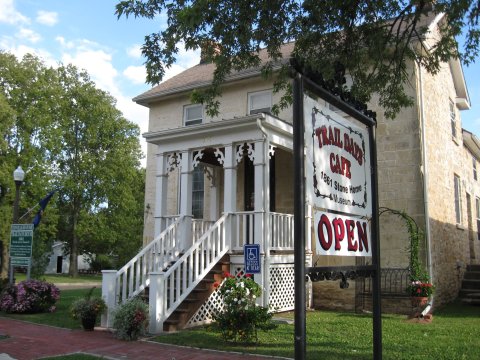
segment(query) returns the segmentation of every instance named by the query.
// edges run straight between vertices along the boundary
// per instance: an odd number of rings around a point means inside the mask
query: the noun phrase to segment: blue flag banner
[[[55,190],[54,190],[49,193],[48,193],[46,197],[41,200],[40,200],[39,204],[40,208],[37,213],[33,221],[34,228],[36,228],[39,224],[41,220],[43,212],[51,198],[54,194],[57,191]]]

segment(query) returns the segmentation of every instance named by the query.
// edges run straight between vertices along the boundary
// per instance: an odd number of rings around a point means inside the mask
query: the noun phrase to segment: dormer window
[[[265,91],[255,92],[248,94],[248,114],[269,113],[271,112],[272,102],[272,92],[270,89]]]
[[[189,105],[184,107],[184,125],[187,126],[199,124],[203,123],[203,105],[201,104],[195,104],[193,105]]]

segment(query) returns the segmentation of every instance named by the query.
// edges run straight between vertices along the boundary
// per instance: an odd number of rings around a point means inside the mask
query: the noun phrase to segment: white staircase
[[[103,271],[102,295],[108,305],[108,311],[102,318],[102,326],[111,327],[113,322],[112,312],[117,305],[141,293],[149,286],[150,332],[158,333],[163,331],[163,324],[168,318],[228,251],[225,236],[225,223],[228,215],[224,215],[212,225],[208,222],[193,222],[193,245],[181,255],[180,248],[178,237],[183,218],[179,217],[153,241],[140,251],[137,255],[118,271],[112,270]]]

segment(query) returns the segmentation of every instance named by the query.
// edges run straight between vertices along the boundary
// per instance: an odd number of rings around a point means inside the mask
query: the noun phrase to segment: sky
[[[107,91],[117,99],[117,107],[127,119],[138,124],[142,133],[147,131],[148,123],[148,108],[133,103],[132,98],[147,90],[152,86],[145,84],[145,68],[140,49],[145,35],[158,31],[165,26],[165,19],[161,17],[151,20],[131,17],[127,19],[123,17],[119,19],[115,16],[115,6],[120,0],[0,0],[0,50],[10,52],[21,58],[25,53],[34,53],[44,60],[47,65],[55,66],[59,63],[67,64],[72,63],[81,69],[85,69],[99,88]],[[463,68],[471,101],[471,109],[461,113],[463,127],[480,137],[480,57],[476,64]],[[189,67],[199,63],[200,52],[190,52],[180,49],[180,54],[175,65],[167,70],[165,80]],[[141,138],[142,150],[146,151],[145,139]]]

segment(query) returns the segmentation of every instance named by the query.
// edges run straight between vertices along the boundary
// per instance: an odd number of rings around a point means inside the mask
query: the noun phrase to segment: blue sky
[[[97,86],[111,93],[117,100],[117,106],[129,120],[139,124],[142,132],[147,131],[148,113],[146,108],[135,104],[130,99],[151,87],[144,82],[145,77],[144,60],[141,56],[140,47],[146,34],[156,31],[166,23],[161,18],[153,20],[116,18],[114,14],[117,0],[0,0],[0,49],[14,54],[20,57],[28,52],[37,54],[49,65],[73,63],[79,68],[86,69]],[[463,127],[480,137],[480,58],[475,65],[463,67],[471,100],[472,108],[461,113]],[[166,72],[168,78],[199,62],[199,52],[187,52],[181,49],[180,57],[175,65]],[[141,139],[143,150],[146,142]]]

